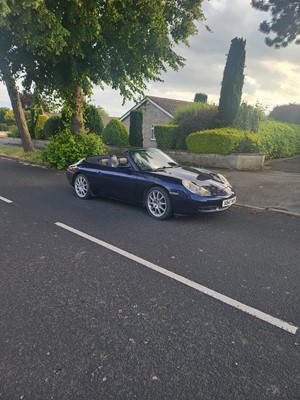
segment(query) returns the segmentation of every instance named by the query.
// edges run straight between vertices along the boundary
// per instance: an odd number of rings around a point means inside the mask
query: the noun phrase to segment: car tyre
[[[159,220],[163,220],[171,216],[172,212],[172,206],[170,197],[167,191],[160,187],[153,187],[146,193],[146,207],[149,214],[152,217]]]
[[[80,174],[76,176],[74,183],[74,188],[76,193],[79,198],[83,199],[87,199],[91,197],[91,193],[90,186],[89,182],[85,175],[81,174]]]

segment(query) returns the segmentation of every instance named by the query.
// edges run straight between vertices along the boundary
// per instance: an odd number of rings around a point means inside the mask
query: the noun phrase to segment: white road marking
[[[170,271],[128,252],[108,243],[87,234],[69,226],[59,222],[54,224],[75,234],[110,250],[136,262],[159,273],[175,280],[200,292],[244,312],[264,321],[270,324],[295,335],[299,328],[282,320],[265,313],[252,307],[246,305],[233,299],[208,288]]]
[[[0,200],[7,203],[12,203],[14,202],[10,200],[1,196],[0,195]]]

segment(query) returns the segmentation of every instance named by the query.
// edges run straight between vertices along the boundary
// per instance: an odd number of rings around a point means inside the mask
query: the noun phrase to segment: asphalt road
[[[234,207],[221,214],[176,218],[162,222],[151,219],[144,209],[108,200],[98,199],[83,201],[76,198],[71,187],[67,184],[64,174],[7,160],[0,160],[0,399],[44,400],[49,399],[69,400],[120,399],[162,400],[275,399],[300,400],[300,321],[299,218]],[[240,303],[236,308],[197,290],[197,283]],[[277,318],[297,329],[293,334],[271,323]],[[63,224],[91,236],[83,237],[56,224]],[[190,281],[177,281],[160,272],[174,273]],[[255,308],[254,315],[243,312],[243,305]],[[267,322],[259,318],[259,310],[269,316]],[[127,252],[122,255],[118,253],[119,248]],[[188,286],[188,282],[195,283],[195,288]]]

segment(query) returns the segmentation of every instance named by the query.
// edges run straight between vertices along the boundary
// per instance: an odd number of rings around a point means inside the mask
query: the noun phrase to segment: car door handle
[[[97,174],[101,175],[103,173],[101,171],[97,171]]]

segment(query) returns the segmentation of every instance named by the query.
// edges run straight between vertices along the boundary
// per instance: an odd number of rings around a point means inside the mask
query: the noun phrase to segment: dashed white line
[[[108,243],[94,237],[69,226],[59,222],[54,224],[75,234],[110,250],[136,262],[163,275],[173,279],[179,282],[213,298],[255,317],[281,329],[293,334],[296,334],[298,327],[270,315],[254,308],[246,305],[222,294],[208,288],[170,271],[128,252]]]
[[[12,203],[14,202],[4,197],[0,196],[0,200],[7,203]]]

